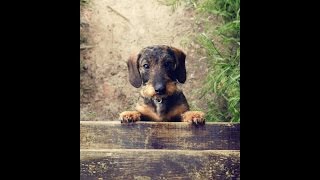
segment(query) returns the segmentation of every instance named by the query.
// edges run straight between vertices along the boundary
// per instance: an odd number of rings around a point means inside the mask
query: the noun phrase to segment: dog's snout
[[[161,83],[157,83],[154,88],[156,93],[156,94],[161,95],[165,94],[166,89],[165,85]]]

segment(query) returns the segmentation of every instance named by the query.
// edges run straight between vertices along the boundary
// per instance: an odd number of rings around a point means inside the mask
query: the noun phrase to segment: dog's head
[[[144,87],[141,94],[145,97],[150,97],[150,98],[155,96],[159,97],[163,97],[171,95],[177,90],[176,82],[183,83],[186,81],[185,53],[178,49],[170,46],[160,45],[162,46],[150,46],[143,49],[136,55],[132,55],[129,59],[127,63],[129,72],[129,81],[134,87],[138,88],[142,85]]]

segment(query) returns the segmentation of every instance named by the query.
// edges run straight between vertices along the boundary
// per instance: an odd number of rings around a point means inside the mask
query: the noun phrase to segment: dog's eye
[[[166,68],[170,68],[173,67],[173,63],[171,62],[165,62],[164,65]]]
[[[145,69],[149,69],[150,68],[148,64],[144,64],[143,66]]]

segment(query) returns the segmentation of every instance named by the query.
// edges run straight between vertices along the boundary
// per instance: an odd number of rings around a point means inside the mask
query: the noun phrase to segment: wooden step
[[[80,179],[87,180],[94,179],[98,180],[109,179],[138,179],[136,180],[158,179],[240,179],[240,123],[207,123],[203,126],[197,126],[186,123],[158,122],[141,122],[130,124],[122,124],[118,121],[80,121]]]
[[[118,121],[80,121],[80,148],[83,149],[168,149],[191,150],[240,150],[240,123],[207,123],[203,126],[196,126],[181,122],[140,122],[132,124],[122,124]]]
[[[95,150],[91,149],[85,149],[80,151],[80,179],[86,180],[95,179],[138,179],[142,180],[165,179],[193,179],[197,180],[214,179],[240,179],[240,154],[239,150],[176,150],[132,149],[99,149]]]

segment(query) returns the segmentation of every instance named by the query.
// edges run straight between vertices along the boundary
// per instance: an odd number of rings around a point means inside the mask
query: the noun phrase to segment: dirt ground
[[[200,55],[201,48],[193,42],[188,37],[196,31],[194,24],[194,12],[182,5],[173,11],[172,7],[164,4],[156,0],[137,0],[133,1],[121,0],[92,0],[87,8],[81,12],[81,20],[86,26],[85,33],[88,37],[88,41],[85,45],[92,45],[93,48],[80,51],[80,55],[84,60],[84,72],[80,73],[80,120],[117,120],[120,112],[127,110],[133,110],[138,99],[139,94],[139,90],[130,85],[128,81],[128,74],[126,62],[130,54],[137,51],[146,46],[161,44],[170,45],[182,49],[187,55],[186,61],[187,75],[187,80],[185,84],[181,86],[192,108],[199,108],[205,112],[206,106],[200,98],[199,91],[208,70],[205,57]]]

